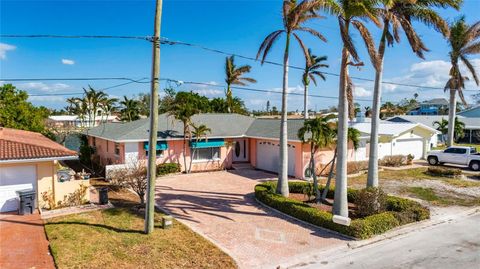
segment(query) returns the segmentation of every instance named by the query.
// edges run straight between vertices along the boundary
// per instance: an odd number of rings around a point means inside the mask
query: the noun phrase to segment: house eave
[[[36,162],[49,161],[53,161],[58,160],[56,161],[67,160],[77,160],[78,158],[78,156],[73,155],[71,156],[53,157],[39,158],[19,159],[12,159],[0,160],[0,164],[17,163],[27,163]]]

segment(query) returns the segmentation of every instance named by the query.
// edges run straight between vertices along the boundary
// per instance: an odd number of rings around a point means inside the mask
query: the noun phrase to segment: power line
[[[0,78],[0,81],[14,82],[31,81],[91,81],[112,80],[125,80],[129,81],[133,83],[150,83],[149,81],[147,82],[140,82],[146,78],[136,79],[124,77],[88,77],[86,78]]]
[[[46,34],[30,35],[6,34],[2,34],[0,37],[7,38],[65,38],[69,39],[80,38],[87,38],[114,39],[134,39],[141,40],[152,41],[153,36],[125,36],[103,35],[50,35]],[[199,48],[208,51],[229,56],[233,56],[244,59],[253,61],[258,62],[256,58],[228,52],[217,49],[210,48],[202,45],[181,41],[175,40],[171,40],[165,37],[161,37],[161,44],[170,45],[180,45]],[[426,89],[445,90],[441,87],[425,86],[411,84],[386,81],[382,81],[382,84],[386,84],[391,85]],[[353,79],[363,81],[374,82],[374,80],[372,79],[354,76],[349,76]],[[283,66],[283,64],[278,62],[270,61],[266,60],[264,63],[277,66]],[[331,72],[322,72],[323,74],[331,76],[339,77],[339,74]],[[304,70],[304,68],[296,66],[290,65],[289,64],[289,68],[300,70]],[[474,90],[462,90],[465,91],[476,91]]]

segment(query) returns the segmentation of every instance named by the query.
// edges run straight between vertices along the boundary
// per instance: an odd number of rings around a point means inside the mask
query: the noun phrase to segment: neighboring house
[[[464,138],[457,138],[458,143],[465,143],[480,144],[480,117],[465,117],[462,113],[462,116],[459,112],[457,119],[465,124],[464,133]],[[442,116],[443,115],[429,116],[421,116],[405,115],[400,116],[395,116],[387,120],[393,122],[401,122],[420,123],[435,129],[439,127],[433,123],[437,121],[440,122],[444,119],[448,121],[448,115]],[[443,141],[442,134],[438,134],[438,141]]]
[[[107,116],[103,116],[100,115],[95,118],[95,121],[86,117],[82,119],[75,115],[58,115],[54,116],[50,116],[47,120],[47,124],[53,127],[62,128],[83,128],[87,127],[96,126],[104,122],[113,122],[117,121],[117,116],[111,115]]]
[[[476,106],[457,113],[457,115],[469,118],[476,118],[480,119],[480,105],[478,105]]]
[[[415,109],[408,112],[407,114],[410,115],[439,115],[443,112],[447,111],[449,105],[448,101],[444,98],[436,98],[431,100],[430,100],[420,103],[419,107],[415,108]]]
[[[254,168],[273,172],[277,172],[279,163],[279,141],[280,119],[260,119],[234,114],[197,114],[191,119],[196,125],[204,124],[212,130],[207,140],[187,145],[186,157],[189,164],[191,148],[197,148],[197,152],[193,159],[192,171],[203,171],[224,169],[231,167],[232,163],[241,162],[250,163]],[[89,144],[96,149],[96,161],[105,166],[107,170],[116,166],[109,165],[119,165],[147,158],[149,119],[142,119],[126,123],[109,123],[90,129],[87,133]],[[422,158],[430,148],[430,141],[437,131],[420,124],[398,124],[386,122],[382,122],[380,129],[381,143],[386,149],[380,151],[380,158],[387,155],[404,154],[414,154],[416,159]],[[181,123],[163,114],[159,116],[159,127],[157,149],[157,163],[170,162],[179,163],[183,168],[183,127]],[[304,173],[309,164],[310,148],[309,144],[302,144],[297,135],[298,131],[303,125],[303,119],[290,119],[288,123],[288,174],[297,178],[304,178]],[[359,149],[355,151],[350,143],[348,154],[349,161],[363,161],[368,159],[368,143],[370,127],[370,123],[354,123],[353,127],[361,129],[362,135]],[[320,150],[316,156],[317,164],[326,164],[332,159],[334,152],[333,147]],[[383,133],[384,128],[389,131]]]
[[[26,131],[0,127],[0,212],[15,211],[18,207],[18,200],[16,191],[27,189],[35,189],[37,196],[37,201],[36,206],[42,206],[44,202],[42,196],[42,192],[50,192],[53,199],[57,202],[63,200],[64,196],[73,192],[79,188],[81,183],[88,184],[88,181],[80,180],[61,182],[57,181],[57,164],[59,160],[69,160],[78,158],[76,152],[69,150],[38,133]]]

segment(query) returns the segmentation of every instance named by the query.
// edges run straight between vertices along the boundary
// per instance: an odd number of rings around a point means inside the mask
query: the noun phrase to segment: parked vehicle
[[[453,146],[443,150],[436,150],[428,152],[427,156],[428,163],[431,165],[436,165],[446,163],[456,164],[468,166],[471,170],[476,171],[480,171],[480,153],[478,153],[474,147],[457,146]]]

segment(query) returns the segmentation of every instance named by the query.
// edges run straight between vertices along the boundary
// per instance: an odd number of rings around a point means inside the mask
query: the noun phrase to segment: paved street
[[[480,212],[474,215],[459,217],[459,218],[442,224],[413,232],[403,237],[385,241],[351,250],[352,249],[337,251],[341,253],[335,254],[332,253],[325,255],[325,259],[319,258],[315,263],[299,265],[291,268],[311,269],[344,268],[364,268],[373,269],[388,268],[392,269],[397,268],[422,268],[449,269],[453,268],[464,269],[476,269],[480,268]],[[316,257],[322,257],[320,254]]]
[[[306,253],[347,244],[347,240],[325,230],[308,226],[260,206],[254,199],[254,186],[273,175],[250,169],[235,173],[227,172],[197,173],[186,175],[178,175],[159,178],[157,182],[157,205],[171,212],[173,216],[197,232],[207,237],[235,259],[240,268],[276,268],[279,264],[298,259]]]

